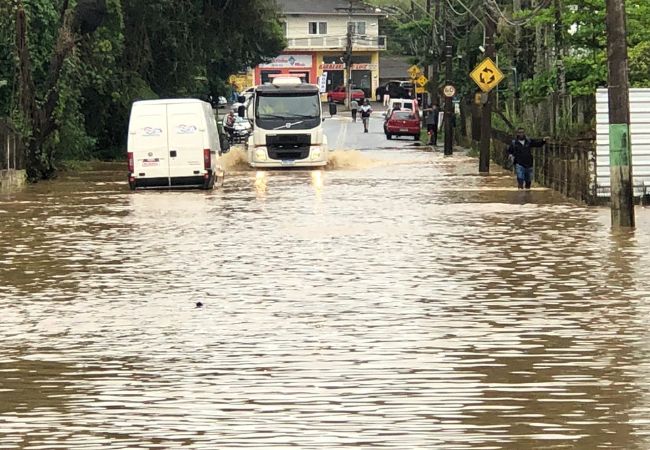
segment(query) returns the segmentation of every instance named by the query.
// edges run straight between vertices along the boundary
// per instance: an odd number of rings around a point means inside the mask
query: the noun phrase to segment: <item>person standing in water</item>
[[[537,147],[543,147],[546,143],[548,138],[540,139],[531,139],[526,136],[524,128],[517,128],[515,139],[513,139],[507,150],[509,158],[514,165],[515,169],[518,187],[520,189],[531,189],[533,173],[533,157],[531,149]]]
[[[361,109],[361,116],[364,128],[364,133],[368,133],[368,129],[369,119],[372,112],[372,110],[370,106],[369,101],[366,99],[360,109]]]

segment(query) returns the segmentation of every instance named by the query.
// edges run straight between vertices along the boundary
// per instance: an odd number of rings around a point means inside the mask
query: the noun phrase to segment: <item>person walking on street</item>
[[[360,109],[361,111],[361,116],[364,128],[364,133],[368,133],[368,131],[369,119],[372,112],[372,110],[368,100],[366,99]]]
[[[364,133],[368,133],[368,125],[370,116],[372,112],[372,110],[370,106],[369,101],[366,99],[361,107],[361,115],[364,128]]]
[[[350,102],[351,114],[353,122],[356,122],[357,116],[357,111],[359,107],[359,106],[358,102],[354,99]]]
[[[518,128],[515,136],[507,150],[510,161],[514,164],[518,186],[519,189],[531,189],[533,171],[533,157],[531,149],[544,146],[548,138],[540,139],[531,139],[527,137],[523,128]]]
[[[426,120],[427,132],[429,136],[429,145],[437,146],[437,139],[439,119],[439,108],[437,104],[432,104],[428,110],[428,115],[427,113]]]

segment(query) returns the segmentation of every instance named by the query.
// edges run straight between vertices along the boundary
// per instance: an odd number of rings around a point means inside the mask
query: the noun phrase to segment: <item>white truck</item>
[[[213,109],[209,103],[194,99],[168,99],[164,100],[138,101],[132,105],[129,125],[127,149],[129,186],[132,190],[148,188],[196,187],[204,189],[212,189],[215,183],[223,181],[224,173],[220,159],[222,152],[228,151],[227,141],[220,138]]]
[[[323,132],[322,115],[319,87],[315,85],[302,83],[298,77],[276,77],[272,82],[257,87],[247,109],[248,115],[253,124],[253,131],[247,143],[246,156],[250,166],[257,168],[296,167],[313,167],[326,166],[328,159],[327,138]]]

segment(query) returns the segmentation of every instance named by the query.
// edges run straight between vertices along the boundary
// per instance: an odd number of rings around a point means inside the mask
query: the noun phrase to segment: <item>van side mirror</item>
[[[246,108],[243,104],[238,107],[238,111],[237,112],[239,117],[244,118],[246,113]]]

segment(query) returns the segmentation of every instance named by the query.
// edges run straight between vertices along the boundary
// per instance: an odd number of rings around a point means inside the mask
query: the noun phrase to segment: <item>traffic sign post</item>
[[[491,91],[494,88],[504,79],[504,75],[492,60],[491,58],[487,57],[476,66],[474,70],[470,74],[470,76],[481,90],[486,93]]]

